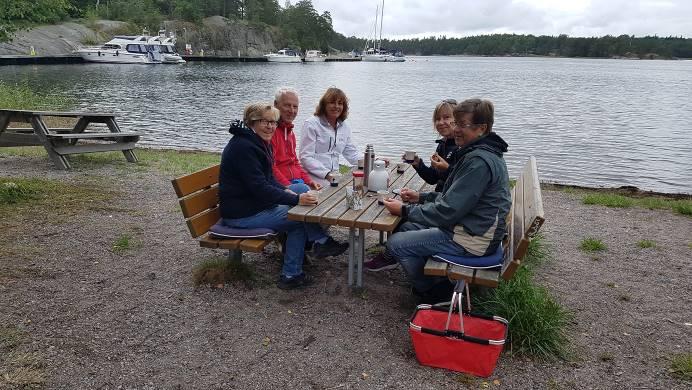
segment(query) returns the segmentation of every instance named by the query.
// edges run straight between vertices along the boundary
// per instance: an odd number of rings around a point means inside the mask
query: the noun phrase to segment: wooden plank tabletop
[[[13,115],[24,116],[45,116],[68,117],[113,117],[116,115],[112,113],[84,112],[67,112],[45,111],[18,110],[4,109],[0,109],[0,112],[4,112],[9,113]]]
[[[345,188],[352,186],[352,177],[345,174],[338,187],[326,187],[319,192],[320,203],[316,206],[295,206],[289,210],[288,219],[293,220],[325,224],[376,230],[383,231],[393,231],[401,217],[391,215],[385,208],[376,201],[376,195],[370,191],[363,199],[363,210],[352,210],[348,208]],[[389,168],[390,176],[389,190],[405,187],[420,190],[426,183],[419,177],[411,166],[407,164],[405,172],[401,174],[396,172],[396,164],[392,163]]]

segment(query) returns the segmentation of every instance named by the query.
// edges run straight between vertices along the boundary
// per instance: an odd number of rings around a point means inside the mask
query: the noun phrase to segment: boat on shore
[[[270,53],[264,55],[268,62],[287,63],[300,63],[302,62],[301,58],[296,51],[286,48],[280,50],[276,53]]]
[[[305,55],[304,60],[306,62],[324,62],[326,59],[326,55],[325,55],[319,50],[308,50]]]

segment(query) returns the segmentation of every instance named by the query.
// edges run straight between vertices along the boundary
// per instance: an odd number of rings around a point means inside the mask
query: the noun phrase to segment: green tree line
[[[580,57],[634,57],[645,58],[655,56],[667,58],[692,58],[692,39],[679,37],[661,37],[653,36],[637,37],[628,35],[595,37],[570,37],[566,35],[552,36],[543,36],[508,34],[495,34],[459,38],[435,37],[399,40],[383,40],[382,46],[391,50],[400,50],[407,54],[424,55],[471,55],[490,56],[525,55]],[[365,40],[354,37],[347,38],[342,37],[335,40],[335,47],[346,48],[358,47],[363,48]]]
[[[228,18],[266,26],[277,26],[286,41],[294,47],[327,49],[335,34],[332,27],[332,20],[329,12],[318,13],[310,0],[301,0],[293,4],[289,1],[280,7],[278,0],[0,0],[0,42],[8,40],[19,29],[36,25],[56,23],[67,18],[100,18],[130,22],[140,28],[146,27],[151,31],[157,31],[164,20],[183,20],[198,23],[205,17],[220,15]]]

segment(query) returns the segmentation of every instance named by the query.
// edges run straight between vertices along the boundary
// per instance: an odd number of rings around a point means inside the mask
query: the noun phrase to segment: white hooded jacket
[[[313,116],[305,121],[302,128],[299,155],[300,162],[303,167],[320,185],[326,182],[325,178],[330,172],[339,170],[339,156],[343,155],[351,165],[356,165],[361,155],[359,151],[352,141],[351,128],[344,122],[337,122],[337,129],[333,129],[326,119],[322,117]]]

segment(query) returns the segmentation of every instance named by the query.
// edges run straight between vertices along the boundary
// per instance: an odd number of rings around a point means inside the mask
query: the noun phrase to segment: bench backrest
[[[545,220],[542,199],[535,158],[531,156],[517,180],[512,192],[512,206],[508,218],[511,222],[508,226],[508,240],[505,244],[506,251],[501,276],[504,280],[510,280],[519,267],[523,258],[527,252],[530,241],[538,232]]]
[[[172,180],[173,186],[179,199],[179,203],[188,227],[193,238],[199,237],[208,231],[210,227],[216,223],[220,217],[218,192],[219,194],[218,183],[219,179],[220,165],[216,165]]]

